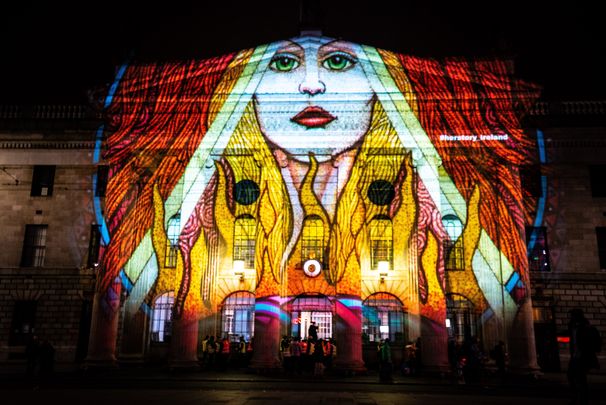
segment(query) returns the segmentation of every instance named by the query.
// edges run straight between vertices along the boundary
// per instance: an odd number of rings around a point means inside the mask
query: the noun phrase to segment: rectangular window
[[[460,271],[465,270],[464,259],[464,253],[463,244],[454,242],[450,240],[445,240],[444,243],[445,270],[450,271]]]
[[[54,181],[55,173],[55,166],[43,165],[35,165],[34,168],[32,179],[31,196],[52,196],[53,190]]]
[[[90,268],[94,266],[98,263],[101,243],[101,226],[97,224],[92,224],[91,226],[89,244],[87,266]]]
[[[48,225],[26,225],[24,241],[21,262],[21,267],[41,267],[44,265],[46,245],[46,238]]]
[[[592,197],[606,197],[606,165],[593,165],[589,166]]]
[[[604,271],[606,270],[606,227],[596,227],[596,232],[598,248],[599,261],[601,270]]]
[[[107,186],[109,170],[109,166],[105,165],[101,165],[97,167],[97,175],[95,193],[95,197],[105,197],[105,194]]]
[[[523,189],[528,191],[532,196],[538,198],[542,196],[541,177],[541,172],[540,165],[536,164],[537,165],[530,165],[520,166],[520,178],[521,184]]]
[[[526,234],[527,250],[529,262],[529,267],[530,271],[537,271],[541,272],[550,271],[549,253],[546,235],[546,227],[526,227]]]
[[[25,345],[30,337],[34,332],[35,328],[35,317],[37,305],[37,301],[31,301],[16,301],[15,303],[9,336],[9,345],[12,346]]]

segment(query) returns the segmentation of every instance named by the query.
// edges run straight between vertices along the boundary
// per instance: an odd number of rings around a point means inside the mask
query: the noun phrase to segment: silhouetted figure
[[[464,345],[464,351],[466,359],[466,362],[463,368],[464,378],[467,383],[478,383],[480,380],[482,369],[483,355],[480,348],[478,337],[471,337]]]
[[[390,343],[390,339],[386,338],[381,346],[380,351],[380,382],[392,382],[392,371],[393,367],[392,362],[392,357]]]
[[[568,331],[570,338],[570,358],[567,375],[571,390],[572,403],[584,404],[588,404],[588,394],[587,373],[592,368],[599,368],[599,365],[596,354],[601,350],[601,339],[596,328],[590,325],[588,321],[585,317],[581,309],[572,309],[570,312],[570,321],[568,327]]]
[[[308,338],[309,338],[314,342],[316,342],[318,339],[318,328],[316,325],[315,321],[311,321],[310,325],[308,328]]]
[[[33,378],[36,374],[36,369],[38,365],[40,347],[40,343],[37,335],[31,335],[27,343],[25,352],[26,356],[26,372],[28,377]]]
[[[50,341],[45,339],[41,344],[39,348],[40,373],[40,377],[47,378],[51,377],[54,371],[55,355],[55,350]]]
[[[492,357],[495,361],[497,368],[497,372],[499,376],[504,377],[506,370],[506,365],[507,353],[504,341],[499,341],[493,349],[491,353]]]

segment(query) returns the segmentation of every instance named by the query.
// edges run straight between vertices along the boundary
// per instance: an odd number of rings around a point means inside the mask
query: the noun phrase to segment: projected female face
[[[373,99],[373,93],[352,46],[342,41],[332,41],[317,38],[311,41],[289,41],[279,48],[269,63],[269,67],[260,82],[255,97],[255,108],[261,131],[269,141],[300,161],[308,161],[308,151],[314,151],[319,161],[325,161],[355,145],[367,131],[370,123]]]

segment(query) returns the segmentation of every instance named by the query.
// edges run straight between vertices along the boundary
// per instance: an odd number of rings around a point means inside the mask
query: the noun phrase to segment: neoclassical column
[[[198,353],[198,329],[199,325],[198,318],[194,316],[185,316],[179,319],[173,319],[170,346],[169,369],[195,369],[199,368]]]
[[[144,359],[145,343],[146,315],[141,311],[134,313],[125,312],[122,324],[122,330],[121,345],[119,353],[119,362],[138,363],[143,363]]]
[[[362,304],[359,296],[341,294],[337,296],[335,312],[336,318],[336,329],[335,334],[336,338],[337,356],[335,360],[335,367],[339,370],[344,372],[353,374],[362,373],[366,371],[362,355]]]
[[[93,306],[88,351],[83,368],[112,368],[117,367],[116,356],[116,346],[119,318],[121,286],[120,280],[116,279],[112,285],[105,291],[96,291],[93,300]]]
[[[261,371],[269,371],[281,368],[281,363],[278,355],[279,351],[280,329],[281,297],[277,296],[272,296],[256,298],[255,307],[253,355],[250,365],[251,368]]]
[[[519,374],[529,374],[534,375],[539,373],[540,369],[537,362],[535,340],[531,298],[529,295],[519,308],[508,335],[509,370]]]
[[[448,336],[445,324],[445,318],[441,321],[421,316],[421,345],[420,349],[423,372],[431,374],[443,374],[449,372],[448,353]]]

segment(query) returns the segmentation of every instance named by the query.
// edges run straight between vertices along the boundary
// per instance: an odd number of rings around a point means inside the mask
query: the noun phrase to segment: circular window
[[[391,203],[395,196],[395,190],[393,185],[389,182],[385,180],[374,180],[370,185],[368,189],[368,197],[374,204],[382,206],[387,205]]]
[[[249,205],[255,202],[259,198],[260,192],[259,186],[253,181],[248,179],[240,181],[236,183],[234,193],[234,197],[237,202],[243,205]]]

